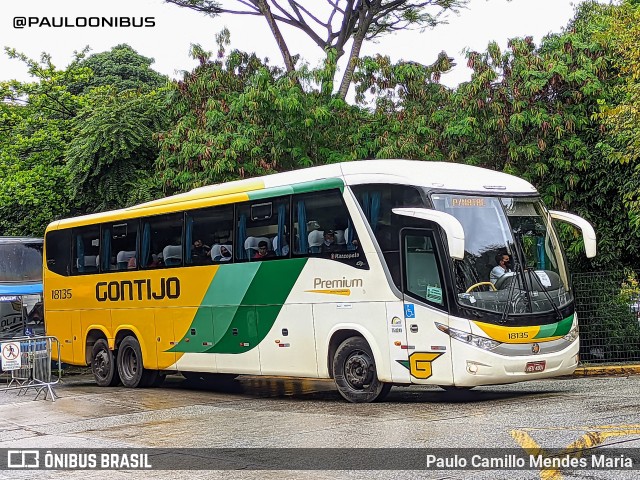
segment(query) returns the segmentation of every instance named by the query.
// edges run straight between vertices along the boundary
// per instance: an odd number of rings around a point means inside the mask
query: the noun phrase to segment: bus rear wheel
[[[353,403],[365,403],[382,400],[389,392],[391,388],[391,384],[381,382],[378,380],[376,367],[373,355],[369,346],[365,339],[361,337],[351,337],[342,342],[334,354],[333,365],[334,379],[341,397]]]
[[[156,370],[149,370],[144,368],[142,355],[140,345],[137,339],[132,336],[126,336],[120,344],[118,350],[117,362],[119,375],[123,385],[129,388],[143,387],[152,386],[158,379],[159,372]]]
[[[118,385],[120,381],[119,373],[117,369],[115,358],[113,352],[109,349],[108,342],[104,339],[98,339],[94,344],[92,348],[91,367],[96,383],[102,387],[109,387]]]

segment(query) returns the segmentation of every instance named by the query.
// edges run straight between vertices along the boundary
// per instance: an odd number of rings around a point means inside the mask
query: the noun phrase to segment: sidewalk
[[[600,366],[590,366],[578,367],[572,376],[584,376],[607,375],[636,375],[640,374],[640,365],[604,365]]]

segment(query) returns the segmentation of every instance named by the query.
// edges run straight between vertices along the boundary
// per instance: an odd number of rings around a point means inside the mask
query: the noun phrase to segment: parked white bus
[[[564,253],[552,224],[554,218],[574,224],[582,230],[587,257],[595,256],[595,234],[589,223],[572,214],[547,211],[534,187],[524,180],[502,173],[453,163],[390,160],[341,163],[200,188],[130,208],[53,222],[46,230],[44,286],[47,334],[59,338],[63,362],[92,367],[98,385],[157,386],[168,373],[211,377],[241,374],[333,378],[342,397],[355,403],[382,399],[392,385],[435,384],[448,389],[500,384],[571,374],[578,364],[578,323]],[[489,278],[498,259],[511,262],[501,279]]]

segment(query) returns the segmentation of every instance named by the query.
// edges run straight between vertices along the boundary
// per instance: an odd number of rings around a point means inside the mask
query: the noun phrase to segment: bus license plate
[[[528,362],[525,367],[525,373],[532,373],[541,372],[545,370],[546,365],[546,361],[537,361],[535,362]]]

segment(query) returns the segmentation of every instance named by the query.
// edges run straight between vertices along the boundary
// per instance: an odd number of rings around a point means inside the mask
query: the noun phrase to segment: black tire
[[[113,351],[109,349],[108,342],[104,339],[98,339],[94,344],[92,348],[91,363],[91,367],[96,383],[102,387],[110,387],[118,385],[120,381],[119,373],[117,369],[115,357]]]
[[[391,384],[378,381],[376,366],[373,355],[369,346],[365,339],[361,337],[351,337],[344,341],[338,348],[334,355],[333,364],[334,379],[339,392],[348,401],[354,403],[367,403],[381,400],[390,392]]]
[[[119,375],[123,385],[129,388],[143,387],[148,381],[149,376],[154,374],[145,373],[154,371],[145,370],[143,366],[143,360],[140,346],[138,340],[132,336],[126,336],[119,346],[118,351],[117,362]]]

